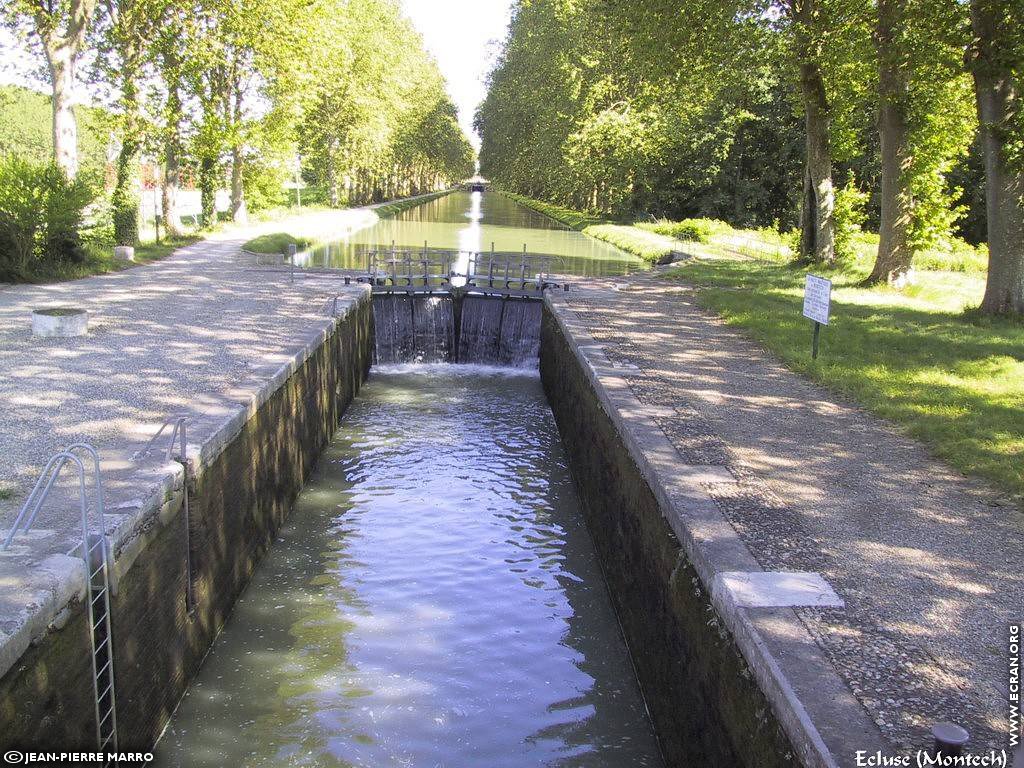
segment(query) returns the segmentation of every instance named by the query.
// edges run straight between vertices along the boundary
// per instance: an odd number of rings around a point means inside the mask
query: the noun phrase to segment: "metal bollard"
[[[297,246],[293,243],[288,245],[288,256],[291,268],[290,271],[290,282],[294,283],[295,269],[295,258],[297,250]]]
[[[963,747],[969,739],[968,731],[962,727],[952,723],[943,722],[933,725],[932,734],[934,738],[934,757],[952,757],[961,756]]]

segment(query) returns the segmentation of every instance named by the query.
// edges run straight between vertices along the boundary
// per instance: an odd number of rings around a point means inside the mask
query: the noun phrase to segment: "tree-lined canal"
[[[463,252],[487,252],[493,247],[498,252],[521,253],[524,247],[531,254],[550,256],[550,271],[559,274],[596,276],[622,274],[645,267],[640,260],[622,251],[573,230],[496,192],[472,193],[459,191],[442,197],[378,222],[374,226],[348,234],[335,242],[314,248],[303,263],[310,266],[327,266],[339,268],[362,268],[366,266],[364,255],[368,247],[394,245],[400,249],[421,249],[426,242],[430,247]]]
[[[566,459],[536,372],[441,364],[377,368],[351,407],[275,546],[260,567],[156,750],[162,766],[350,765],[355,766],[660,766],[656,743],[567,469]]]

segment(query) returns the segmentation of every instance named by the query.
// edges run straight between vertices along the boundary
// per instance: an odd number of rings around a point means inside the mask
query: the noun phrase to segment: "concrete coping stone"
[[[681,545],[684,554],[700,578],[724,626],[732,636],[804,766],[811,768],[838,768],[837,754],[848,756],[852,748],[886,752],[889,747],[794,611],[794,605],[841,606],[842,601],[820,575],[766,573],[701,484],[724,480],[723,468],[681,466],[678,453],[655,419],[667,417],[641,404],[623,376],[625,371],[613,369],[604,352],[562,294],[547,293],[544,300],[590,381],[601,407],[610,418],[637,467],[649,485]]]
[[[805,572],[733,572],[716,573],[712,591],[721,599],[731,601],[735,606],[747,608],[782,607],[821,607],[842,608],[846,605],[820,574]]]

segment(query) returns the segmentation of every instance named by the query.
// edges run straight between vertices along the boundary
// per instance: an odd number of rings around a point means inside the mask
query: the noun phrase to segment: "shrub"
[[[732,227],[725,222],[707,218],[690,218],[676,221],[662,219],[652,223],[639,223],[634,225],[642,229],[679,240],[708,243],[717,235],[726,234],[732,231]]]
[[[85,258],[80,235],[84,210],[93,197],[90,185],[82,179],[69,180],[63,170],[53,163],[38,163],[11,156],[2,156],[0,160],[0,280],[22,280],[37,270],[42,261],[54,264],[82,262]]]
[[[139,200],[135,195],[129,192],[121,192],[115,191],[111,203],[115,245],[135,247],[138,243],[138,223]]]
[[[834,245],[837,258],[846,261],[853,261],[857,255],[854,248],[854,241],[861,230],[866,218],[865,208],[869,197],[869,193],[861,191],[856,185],[853,178],[844,186],[839,188],[835,194],[834,213],[835,241]]]

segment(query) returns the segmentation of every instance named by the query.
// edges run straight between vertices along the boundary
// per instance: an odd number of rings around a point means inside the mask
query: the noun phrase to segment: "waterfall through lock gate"
[[[419,251],[378,248],[367,253],[367,273],[358,280],[372,286],[376,364],[446,362],[536,368],[539,354],[543,291],[566,287],[552,281],[547,271],[547,257],[527,254],[474,254],[430,249],[426,245]]]
[[[378,293],[372,298],[375,329],[375,364],[416,362],[429,363],[442,362],[487,364],[535,368],[539,353],[542,303],[534,299],[479,295],[417,295],[402,293]]]

